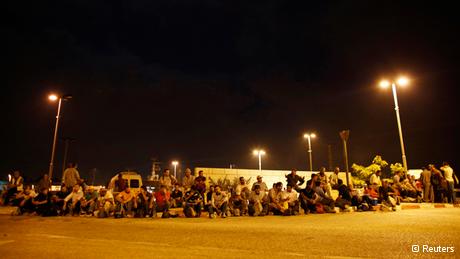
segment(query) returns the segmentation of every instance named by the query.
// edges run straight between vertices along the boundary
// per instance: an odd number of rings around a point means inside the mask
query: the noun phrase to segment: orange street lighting
[[[52,146],[51,156],[48,175],[52,182],[53,167],[55,152],[56,143],[58,131],[59,122],[61,107],[62,100],[68,100],[72,98],[72,96],[70,95],[59,96],[54,94],[50,94],[48,97],[49,100],[54,102],[58,100],[58,107],[57,111],[55,128]]]
[[[408,171],[407,158],[406,159],[405,148],[403,139],[403,135],[401,123],[399,111],[398,99],[397,96],[397,86],[405,86],[409,84],[409,79],[406,77],[400,77],[396,80],[391,82],[389,81],[384,80],[380,82],[380,86],[383,88],[388,88],[391,84],[394,101],[396,116],[399,134],[401,149],[403,166],[406,172]]]
[[[261,159],[264,154],[265,156],[266,152],[263,150],[259,150],[257,149],[253,151],[253,154],[256,156],[258,156],[259,166],[259,171],[263,170],[262,169],[262,159]]]
[[[304,138],[307,139],[308,143],[308,147],[309,161],[309,166],[310,172],[313,171],[312,168],[312,154],[311,139],[316,138],[316,134],[314,133],[306,133],[305,135],[304,133]]]
[[[50,101],[54,101],[58,100],[59,97],[58,96],[54,94],[50,94],[48,97],[48,98]]]

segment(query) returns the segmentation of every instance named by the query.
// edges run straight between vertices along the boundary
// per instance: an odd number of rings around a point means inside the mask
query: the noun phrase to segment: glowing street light
[[[316,134],[314,133],[306,133],[305,135],[304,133],[304,138],[307,139],[308,143],[308,147],[309,161],[309,166],[310,172],[313,171],[312,160],[312,153],[311,140],[312,138],[316,138]]]
[[[177,169],[177,165],[180,163],[177,161],[172,161],[172,163],[171,163],[174,167],[174,177],[177,177],[176,171]]]
[[[263,170],[262,169],[262,156],[266,154],[267,153],[263,150],[257,150],[257,149],[253,151],[253,154],[256,156],[258,156],[259,166],[259,171]]]
[[[62,100],[68,100],[72,98],[72,95],[69,95],[59,96],[55,94],[50,94],[48,97],[49,100],[53,102],[58,101],[58,107],[57,111],[55,128],[52,146],[51,157],[49,166],[49,170],[48,174],[50,179],[52,179],[53,169],[53,167],[55,152],[56,143],[58,131],[59,121],[61,108]]]
[[[379,84],[381,88],[388,88],[391,84],[394,101],[396,116],[399,134],[401,149],[403,166],[406,172],[408,171],[407,159],[406,157],[404,144],[403,137],[402,128],[400,118],[398,101],[397,96],[397,89],[396,91],[397,86],[405,86],[409,84],[409,79],[405,77],[401,77],[396,80],[391,82],[386,80],[382,80]]]

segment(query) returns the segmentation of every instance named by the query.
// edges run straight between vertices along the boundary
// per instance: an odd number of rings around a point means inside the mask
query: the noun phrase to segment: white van
[[[139,173],[131,171],[124,171],[126,172],[121,172],[112,177],[109,183],[108,188],[113,193],[118,193],[118,190],[115,190],[115,183],[117,180],[119,175],[121,174],[123,179],[126,181],[126,186],[130,188],[133,192],[137,193],[140,191],[140,187],[143,185],[141,176]]]

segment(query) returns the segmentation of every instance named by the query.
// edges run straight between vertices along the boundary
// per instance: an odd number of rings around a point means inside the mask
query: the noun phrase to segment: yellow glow
[[[400,86],[405,86],[409,84],[409,79],[406,77],[401,77],[397,80],[397,84]]]
[[[381,88],[388,88],[390,86],[390,82],[386,80],[382,80],[379,85],[380,85]]]
[[[316,134],[314,133],[305,133],[304,136],[305,139],[310,138],[315,138],[316,136]]]
[[[178,161],[172,161],[172,165],[176,166],[180,163]]]
[[[258,154],[262,155],[265,155],[266,154],[264,150],[254,150],[253,153],[253,155],[260,155]]]
[[[51,101],[56,101],[58,98],[58,96],[54,94],[52,94],[48,96],[48,99]]]

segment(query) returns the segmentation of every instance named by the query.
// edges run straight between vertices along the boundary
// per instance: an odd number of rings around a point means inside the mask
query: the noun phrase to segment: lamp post
[[[304,133],[304,138],[307,139],[308,145],[309,162],[309,166],[310,172],[313,171],[312,160],[312,154],[311,139],[316,137],[316,134],[314,133],[306,133],[305,135]]]
[[[259,167],[259,171],[263,170],[262,169],[262,156],[266,154],[264,150],[254,150],[253,153],[255,156],[258,156]]]
[[[404,86],[408,85],[409,81],[406,77],[401,77],[395,81],[389,82],[391,81],[383,80],[380,83],[380,87],[385,89],[389,87],[391,85],[394,101],[396,117],[398,127],[400,143],[401,147],[402,159],[404,169],[407,174],[408,169],[407,160],[405,152],[405,148],[403,139],[403,135],[400,117],[399,110],[399,108],[397,96],[397,86]]]
[[[177,172],[176,174],[177,169],[177,165],[180,163],[177,161],[172,161],[172,165],[174,166],[174,176],[176,179],[177,176]]]
[[[55,128],[54,130],[54,134],[52,146],[51,155],[48,175],[52,182],[53,167],[55,152],[56,143],[58,132],[59,123],[61,108],[62,100],[68,100],[72,98],[72,96],[70,95],[58,96],[54,94],[50,94],[48,97],[49,100],[53,102],[58,101],[58,107],[57,111]]]

